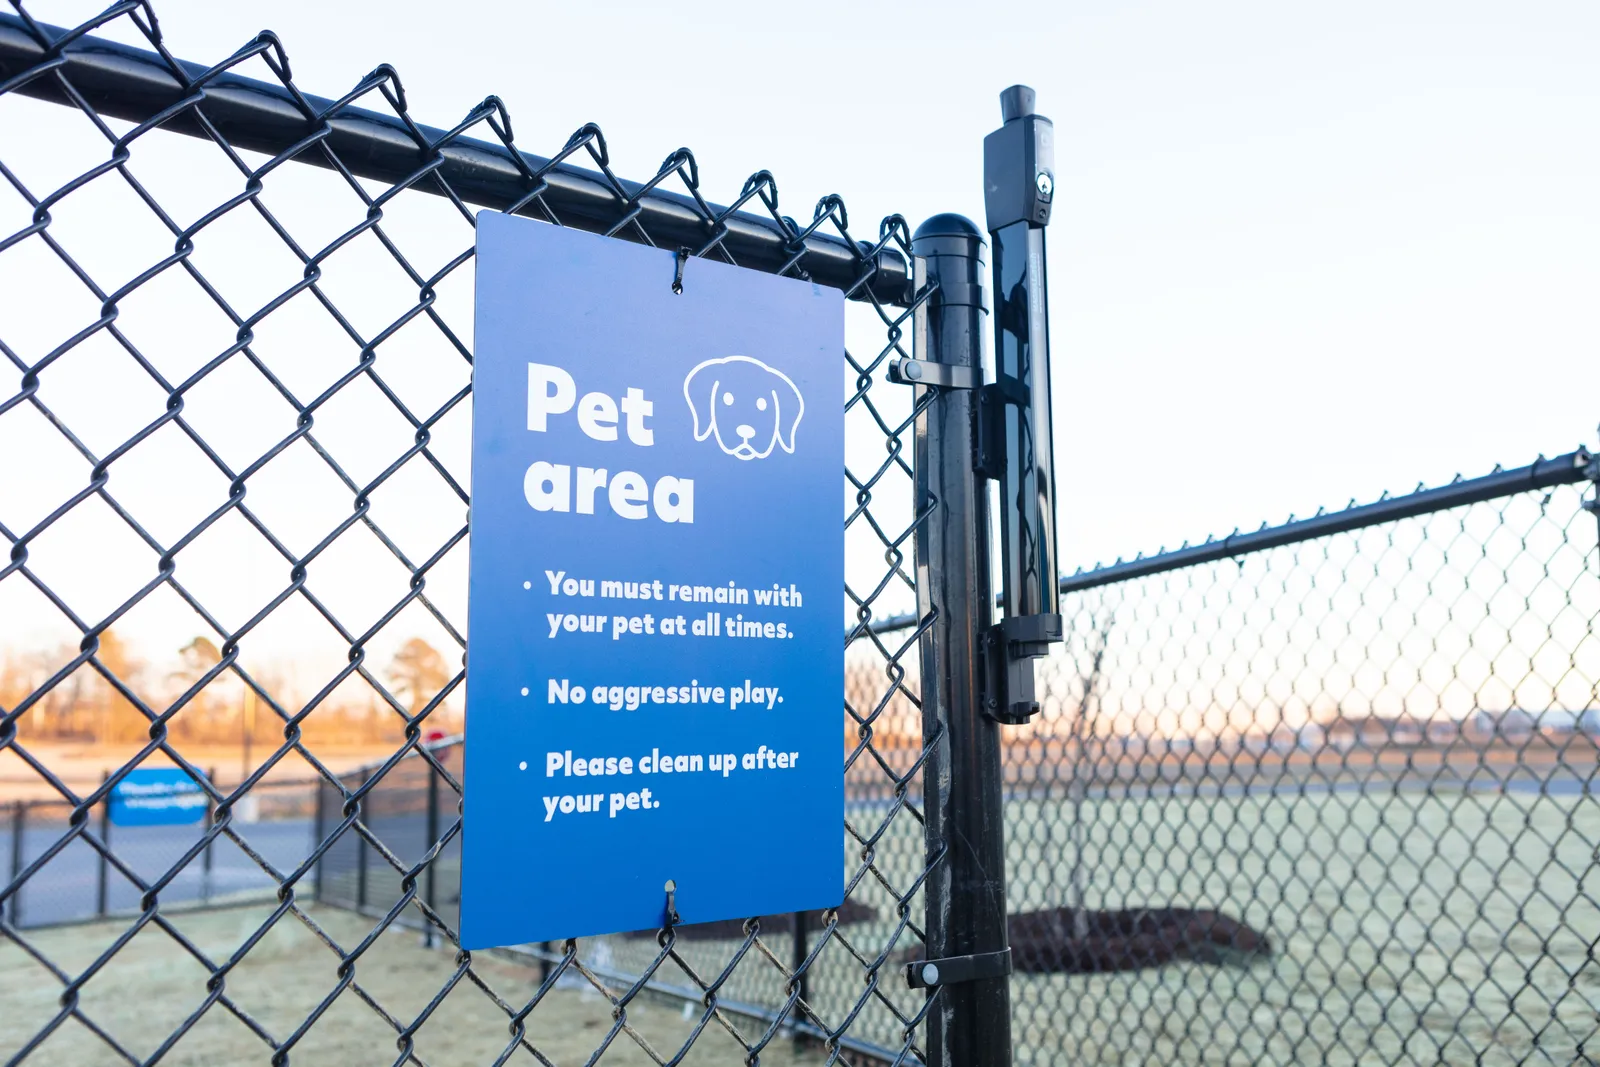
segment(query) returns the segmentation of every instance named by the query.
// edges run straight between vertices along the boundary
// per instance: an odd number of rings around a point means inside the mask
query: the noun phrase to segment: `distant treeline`
[[[219,664],[222,655],[208,638],[198,637],[176,652],[175,661],[163,669],[135,655],[115,632],[107,629],[91,662],[86,662],[52,684],[51,680],[80,653],[72,646],[32,651],[0,650],[0,713],[26,707],[17,724],[23,745],[30,739],[117,744],[138,743],[148,738],[151,722],[127,696],[130,692],[158,715],[179,701]],[[212,745],[282,743],[285,723],[278,709],[293,716],[304,708],[304,698],[290,688],[281,672],[270,669],[251,672],[252,688],[233,669],[224,669],[193,693],[167,724],[168,736],[176,742]],[[353,677],[321,703],[300,724],[306,741],[346,745],[399,743],[406,725],[402,712],[360,677]],[[407,716],[422,711],[457,675],[440,653],[420,638],[411,638],[377,676]],[[428,728],[456,732],[461,728],[459,687],[453,700],[439,703],[427,717]]]

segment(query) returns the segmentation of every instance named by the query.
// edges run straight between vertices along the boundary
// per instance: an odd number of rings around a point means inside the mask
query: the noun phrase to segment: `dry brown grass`
[[[290,1064],[338,1067],[395,1063],[400,1056],[396,1027],[361,999],[363,991],[405,1026],[420,1016],[457,971],[453,952],[424,948],[416,931],[394,930],[379,937],[354,966],[354,980],[291,1048]],[[143,1061],[206,1001],[208,969],[153,924],[142,930],[81,988],[79,1010]],[[275,1041],[285,1042],[339,983],[339,956],[292,913],[279,921],[226,976],[225,994]],[[452,987],[415,1035],[417,1061],[432,1065],[494,1064],[511,1040],[507,1013],[465,977]],[[528,1039],[552,1065],[585,1064],[613,1026],[611,1004],[595,990],[562,986],[550,991],[528,1019]],[[60,1011],[63,984],[13,942],[0,941],[0,1061],[7,1062]],[[166,1067],[212,1067],[270,1063],[272,1047],[221,1004],[213,1004],[159,1062]],[[247,908],[173,915],[169,920],[218,964],[239,951],[271,909]],[[70,975],[80,975],[128,926],[110,922],[27,932],[28,941]],[[86,1067],[127,1063],[79,1020],[68,1017],[25,1063]],[[664,1061],[676,1053],[695,1023],[661,1001],[641,998],[627,1008],[627,1023]],[[480,953],[473,968],[498,994],[520,1006],[539,987],[537,969]],[[745,1061],[742,1047],[713,1019],[683,1062],[690,1065],[735,1065]],[[371,930],[372,920],[325,907],[310,914],[347,952]],[[599,1062],[609,1067],[631,1067],[659,1062],[626,1032],[618,1034]],[[822,1056],[798,1051],[782,1037],[763,1052],[760,1063],[773,1067],[820,1063]],[[532,1066],[540,1061],[519,1047],[506,1063]],[[749,1038],[761,1031],[755,1022],[728,1017]]]

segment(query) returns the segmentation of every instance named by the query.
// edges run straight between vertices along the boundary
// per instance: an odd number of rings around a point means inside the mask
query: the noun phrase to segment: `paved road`
[[[94,917],[98,910],[98,889],[102,864],[99,852],[75,839],[30,878],[6,905],[9,917],[19,925],[31,927]],[[196,857],[160,892],[163,903],[180,903],[257,891],[269,896],[276,890],[276,882],[233,842],[220,837],[213,843],[209,874],[204,869],[203,857]],[[111,842],[114,853],[129,869],[148,882],[160,877],[199,839],[200,827],[196,826],[111,827]],[[239,832],[263,857],[283,871],[293,870],[313,848],[311,819],[260,822],[239,827]],[[137,910],[142,891],[114,867],[106,865],[107,911]],[[23,829],[21,859],[22,867],[38,858],[63,837],[65,826],[55,823]],[[10,883],[14,860],[11,826],[0,827],[0,885]]]
[[[102,863],[99,853],[82,841],[74,840],[24,883],[19,893],[6,903],[7,917],[22,926],[34,927],[95,917],[98,913],[98,888]],[[173,904],[253,894],[272,897],[278,884],[236,844],[224,836],[213,841],[208,873],[203,855],[193,858],[161,892],[162,903]],[[134,874],[148,882],[160,877],[200,839],[200,824],[185,826],[111,827],[111,850]],[[315,847],[313,820],[301,818],[233,824],[237,833],[284,875],[302,864]],[[405,865],[415,864],[426,851],[426,822],[422,812],[371,818],[366,824]],[[40,856],[64,836],[67,827],[58,812],[33,814],[23,827],[21,861],[23,867]],[[325,855],[326,877],[347,893],[353,893],[359,841],[351,830]],[[107,912],[138,910],[141,890],[115,868],[106,864]],[[397,892],[398,878],[385,860],[369,848],[367,860],[373,904],[384,894]],[[13,835],[8,812],[0,808],[0,889],[13,879]],[[309,875],[301,883],[308,897],[313,885]]]

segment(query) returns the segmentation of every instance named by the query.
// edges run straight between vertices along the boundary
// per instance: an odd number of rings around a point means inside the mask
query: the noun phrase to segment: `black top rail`
[[[205,67],[85,34],[61,43],[72,31],[35,23],[53,43],[47,50],[18,16],[0,14],[0,86],[35,67],[12,91],[60,104],[74,104],[52,71],[59,70],[95,112],[143,124],[201,93],[206,121],[233,146],[274,156],[304,145],[296,160],[331,169],[333,165],[308,137],[327,124],[326,144],[356,176],[402,185],[436,157],[439,177],[469,203],[542,218],[531,191],[545,184],[539,197],[565,225],[637,241],[640,226],[659,247],[687,247],[699,255],[720,247],[738,264],[772,273],[796,273],[859,297],[865,287],[887,304],[908,305],[911,280],[907,260],[891,247],[873,248],[814,230],[797,239],[803,228],[789,220],[734,211],[688,196],[535,156],[499,143],[480,140],[269,83]],[[183,108],[159,122],[162,129],[199,137],[209,136],[190,108]],[[755,197],[775,209],[776,189],[763,171],[748,182],[740,203]],[[694,170],[692,157],[682,150],[668,159],[656,181],[676,170]],[[497,98],[490,99],[504,123],[498,131],[509,141],[509,122]],[[842,209],[831,196],[818,205],[818,217]],[[418,182],[413,188],[443,194],[434,182]],[[586,126],[573,139],[599,134]],[[174,73],[174,64],[188,76],[187,86]]]
[[[1235,532],[1220,539],[1212,538],[1203,543],[1078,572],[1060,580],[1060,592],[1071,593],[1244,555],[1535,490],[1586,481],[1600,481],[1600,462],[1588,449],[1581,449],[1510,470],[1499,470],[1474,479],[1458,479],[1448,484],[1346,508],[1245,533]],[[864,632],[879,634],[903,630],[919,622],[915,614],[892,616],[869,624]]]
[[[1243,533],[1235,532],[1220,539],[1077,573],[1060,580],[1061,592],[1068,593],[1244,555],[1535,490],[1595,479],[1593,454],[1583,448],[1549,459],[1541,457],[1529,465],[1447,484],[1340,510]]]

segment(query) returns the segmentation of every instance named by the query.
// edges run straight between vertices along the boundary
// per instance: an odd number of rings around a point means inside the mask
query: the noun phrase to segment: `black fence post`
[[[356,900],[358,913],[364,912],[367,903],[368,891],[368,844],[365,838],[357,832],[357,885]],[[362,771],[360,788],[364,789],[371,779],[372,773],[371,767]],[[357,804],[358,819],[365,814],[368,797],[366,793]]]
[[[439,802],[438,773],[431,764],[424,760],[428,775],[427,782],[426,844],[424,851],[430,850],[437,844],[439,833]],[[436,909],[436,879],[437,857],[427,865],[424,884],[424,898],[430,910]],[[424,922],[424,947],[433,948],[435,941],[435,928],[431,919]]]
[[[312,847],[314,853],[321,848],[326,834],[326,800],[328,785],[323,779],[318,778],[315,787],[314,816],[312,834]],[[318,853],[313,868],[313,899],[319,903],[323,900],[325,853]]]
[[[980,384],[985,320],[983,238],[976,224],[959,215],[943,213],[920,225],[912,241],[918,287],[938,286],[915,316],[916,367],[903,367],[901,378],[916,383],[919,404],[936,394],[915,420],[916,507],[930,511],[916,530],[919,615],[931,621],[920,642],[924,736],[931,749],[924,773],[927,854],[934,863],[926,888],[928,960],[910,965],[907,978],[940,1000],[928,1017],[928,1067],[1007,1067],[1012,1061],[999,725],[984,715],[983,641],[992,621],[987,490],[974,471],[974,408]]]
[[[795,975],[798,997],[796,1010],[790,1016],[790,1025],[795,1028],[794,1037],[797,1044],[806,1044],[805,1039],[799,1029],[805,1019],[798,1006],[800,1002],[806,1002],[808,997],[808,973],[803,969],[808,951],[807,913],[803,911],[793,913],[792,917],[794,926],[791,950],[791,972]]]
[[[19,800],[14,802],[12,815],[11,852],[10,873],[9,882],[15,887],[8,902],[9,922],[14,927],[20,926],[20,912],[21,886],[18,882],[23,865],[23,851],[25,824],[27,805],[25,801]]]
[[[111,823],[110,817],[111,801],[110,791],[107,792],[100,805],[99,818],[99,833],[102,849],[98,854],[96,893],[96,917],[103,917],[108,914],[109,878],[109,865],[108,854],[110,849]],[[102,786],[109,778],[109,771],[102,771]]]
[[[202,853],[202,875],[201,898],[202,902],[208,902],[212,894],[213,869],[214,865],[213,851],[214,839],[210,834],[216,823],[216,802],[208,790],[206,817],[204,823],[204,832],[208,835]],[[208,784],[215,788],[217,777],[215,767],[209,770]]]

